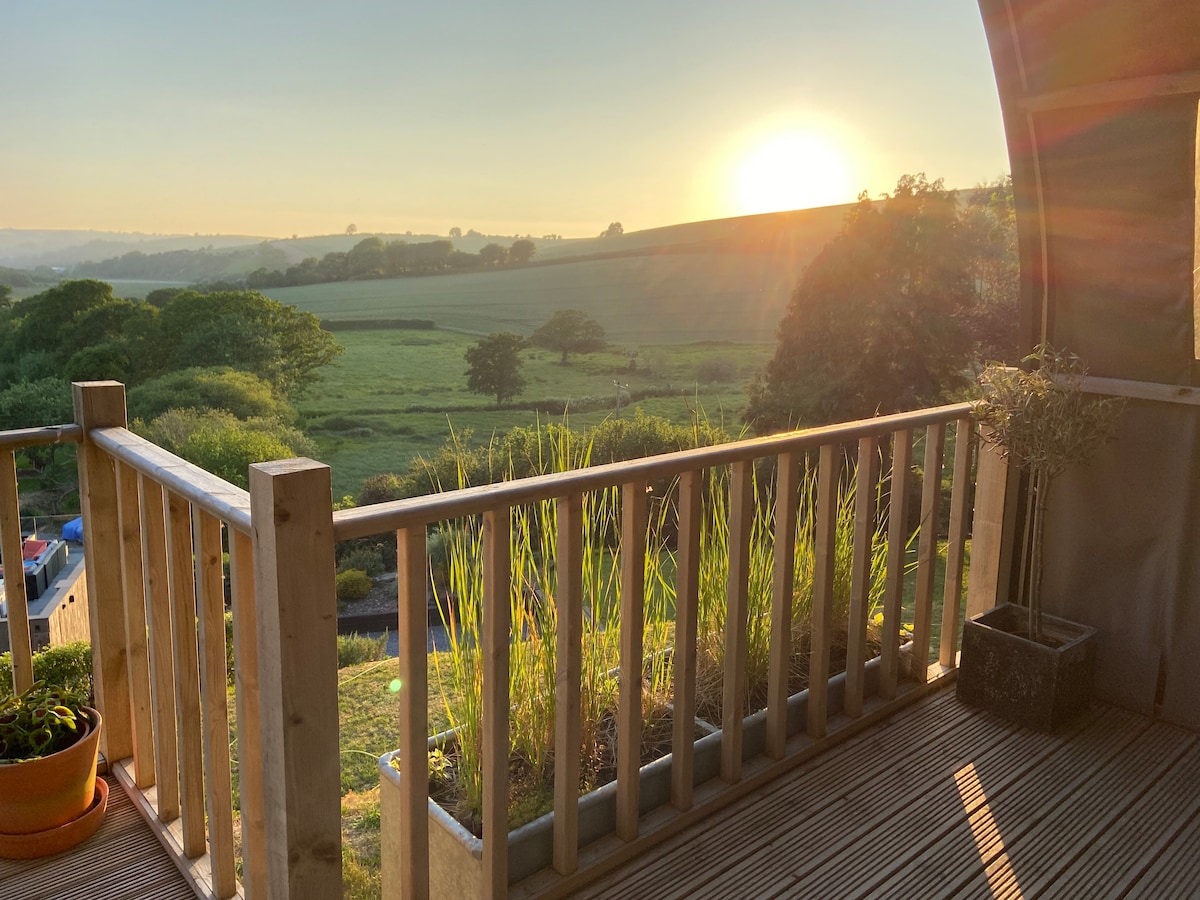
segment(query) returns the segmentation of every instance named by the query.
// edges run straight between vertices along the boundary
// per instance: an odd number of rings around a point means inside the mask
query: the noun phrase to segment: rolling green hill
[[[505,330],[527,335],[559,308],[582,308],[603,325],[610,341],[627,346],[708,341],[762,342],[773,340],[777,324],[804,266],[839,229],[847,207],[828,208],[703,222],[637,232],[617,238],[549,242],[541,264],[479,272],[335,283],[265,290],[269,296],[327,319],[405,318],[434,320],[438,326],[478,335]]]

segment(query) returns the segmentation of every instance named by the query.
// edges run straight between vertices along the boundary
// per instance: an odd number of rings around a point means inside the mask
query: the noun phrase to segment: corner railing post
[[[330,468],[312,460],[295,459],[253,465],[249,477],[254,548],[255,594],[259,618],[260,716],[265,833],[267,837],[267,874],[270,898],[341,898],[340,775],[336,639],[337,635],[331,481]],[[241,765],[254,765],[256,761],[242,759]]]
[[[84,431],[78,454],[79,485],[84,531],[85,567],[88,591],[95,700],[105,719],[100,748],[110,762],[126,758],[134,754],[125,637],[125,617],[121,567],[122,549],[119,522],[116,461],[92,442],[89,435],[93,429],[108,427],[123,428],[127,426],[124,386],[116,381],[80,382],[72,384],[75,421]]]

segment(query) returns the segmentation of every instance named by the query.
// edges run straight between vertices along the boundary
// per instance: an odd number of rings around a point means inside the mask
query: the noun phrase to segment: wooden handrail
[[[63,424],[5,431],[0,433],[0,449],[9,449],[14,450],[37,446],[43,446],[67,443],[78,443],[82,440],[83,430],[78,424]]]
[[[689,471],[770,457],[783,453],[818,449],[825,444],[858,441],[862,437],[887,435],[901,429],[912,429],[954,421],[970,413],[970,403],[958,403],[939,407],[826,426],[575,470],[538,476],[342,510],[334,511],[334,539],[342,541],[465,516],[476,515],[503,505],[512,506],[625,484],[636,480],[651,481],[678,476]]]
[[[251,534],[250,497],[248,492],[178,457],[124,428],[98,428],[89,432],[89,440],[114,458],[126,464],[139,473],[149,477],[193,506],[223,521],[237,531],[247,535]]]

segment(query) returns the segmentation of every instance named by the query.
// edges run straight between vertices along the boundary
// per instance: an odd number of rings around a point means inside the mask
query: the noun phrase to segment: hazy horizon
[[[756,0],[734,7],[714,2],[613,3],[587,10],[538,0],[500,7],[468,0],[454,9],[398,6],[370,0],[340,18],[320,4],[221,1],[196,8],[122,0],[99,6],[79,0],[6,9],[8,50],[0,62],[0,79],[20,87],[1,96],[0,229],[89,230],[151,235],[240,235],[277,238],[339,234],[352,222],[361,233],[446,235],[452,227],[498,235],[591,237],[616,220],[629,231],[771,211],[835,205],[891,190],[900,175],[922,171],[963,189],[1008,171],[1000,109],[977,6],[932,0],[915,9],[875,0],[805,9],[777,0]]]

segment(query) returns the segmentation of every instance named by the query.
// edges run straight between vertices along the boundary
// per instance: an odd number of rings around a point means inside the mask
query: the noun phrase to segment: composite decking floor
[[[620,868],[573,896],[592,898],[1016,898],[1200,898],[1200,735],[1113,707],[1096,706],[1065,733],[1053,736],[1034,733],[958,703],[951,687],[816,758]]]
[[[109,776],[109,801],[104,823],[95,835],[73,849],[58,855],[38,860],[21,861],[0,859],[0,900],[194,900],[195,894],[115,779]]]

